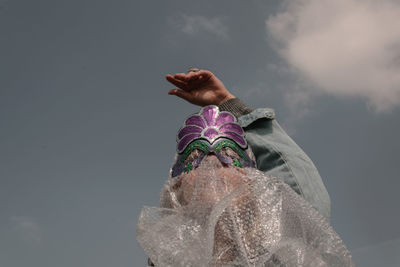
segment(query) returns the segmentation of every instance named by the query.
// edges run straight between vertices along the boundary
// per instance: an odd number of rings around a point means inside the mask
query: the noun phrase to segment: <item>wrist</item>
[[[235,96],[229,93],[228,94],[220,99],[216,104],[216,105],[220,105],[225,102],[229,100],[237,98]]]
[[[231,113],[237,118],[239,118],[239,117],[250,113],[254,110],[250,107],[249,107],[242,102],[239,98],[234,98],[236,97],[228,99],[225,101],[220,103],[218,106],[221,112],[222,111],[227,111]]]

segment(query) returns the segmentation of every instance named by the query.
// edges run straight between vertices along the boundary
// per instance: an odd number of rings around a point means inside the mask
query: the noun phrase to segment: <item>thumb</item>
[[[191,94],[189,92],[182,90],[177,89],[173,89],[168,92],[169,95],[175,95],[189,102],[191,102],[192,98]]]

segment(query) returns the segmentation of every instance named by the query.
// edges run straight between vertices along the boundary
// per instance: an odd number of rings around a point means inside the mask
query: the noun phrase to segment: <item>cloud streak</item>
[[[185,34],[189,36],[206,35],[211,35],[216,37],[222,40],[228,40],[229,38],[228,32],[228,28],[223,21],[225,20],[221,17],[215,17],[211,18],[203,16],[197,15],[190,16],[183,13],[179,18],[170,19],[170,23],[171,23],[179,30]]]
[[[323,92],[339,96],[350,97],[361,97],[367,100],[367,104],[379,112],[388,111],[400,104],[400,4],[390,0],[383,1],[357,0],[297,0],[295,1],[285,1],[281,11],[266,20],[267,33],[274,47],[290,67],[294,76],[298,77],[297,81],[306,92],[311,85],[316,93]]]
[[[9,221],[14,227],[25,242],[38,244],[42,242],[42,237],[39,225],[33,217],[23,216],[11,216],[10,218],[9,216]]]

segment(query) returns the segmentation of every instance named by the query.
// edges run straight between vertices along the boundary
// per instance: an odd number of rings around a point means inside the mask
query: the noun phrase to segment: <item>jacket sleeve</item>
[[[291,186],[291,188],[305,199],[316,209],[329,220],[330,216],[330,198],[321,178],[315,166],[311,160],[299,146],[288,136],[275,119],[275,114],[273,110],[268,108],[264,108],[253,110],[236,98],[223,103],[219,109],[232,112],[238,119],[239,124],[243,127],[246,133],[246,138],[256,158],[257,168],[269,175],[276,177]]]

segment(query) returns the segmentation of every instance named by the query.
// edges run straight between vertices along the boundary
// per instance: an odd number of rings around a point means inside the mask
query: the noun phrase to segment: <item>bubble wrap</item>
[[[304,266],[354,266],[349,252],[339,237],[322,215],[284,183],[253,168],[239,168],[223,166],[215,160],[204,160],[202,164],[195,170],[167,180],[161,193],[160,207],[144,207],[140,215],[137,230],[138,241],[155,266],[165,267],[170,266],[200,267],[205,266]]]

